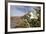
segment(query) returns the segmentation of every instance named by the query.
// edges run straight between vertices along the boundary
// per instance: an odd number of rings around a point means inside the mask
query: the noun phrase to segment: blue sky
[[[30,12],[33,11],[32,7],[30,6],[21,6],[11,5],[10,8],[10,15],[13,16],[22,16],[26,14],[26,13],[30,11]]]

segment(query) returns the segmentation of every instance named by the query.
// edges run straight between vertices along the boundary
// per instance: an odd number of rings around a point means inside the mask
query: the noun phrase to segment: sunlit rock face
[[[27,15],[29,17],[31,18],[29,19],[38,19],[36,9],[35,11],[32,7],[33,10],[29,13],[31,16]],[[38,13],[38,15],[39,15],[39,14]]]
[[[32,12],[30,13],[31,15],[30,19],[38,19],[37,15],[34,15]]]

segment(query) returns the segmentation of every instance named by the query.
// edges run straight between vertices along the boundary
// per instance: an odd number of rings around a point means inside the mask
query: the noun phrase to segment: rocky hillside
[[[20,28],[27,27],[25,28],[29,27],[30,27],[30,26],[26,19],[21,18],[23,17],[16,16],[15,17],[11,17],[11,27],[14,28]],[[25,24],[25,22],[26,22],[26,23]]]

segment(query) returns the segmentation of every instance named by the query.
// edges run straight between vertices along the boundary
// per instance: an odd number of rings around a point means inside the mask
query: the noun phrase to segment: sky
[[[30,6],[23,6],[11,5],[10,8],[10,15],[13,16],[22,16],[29,12],[34,11],[32,7]]]

